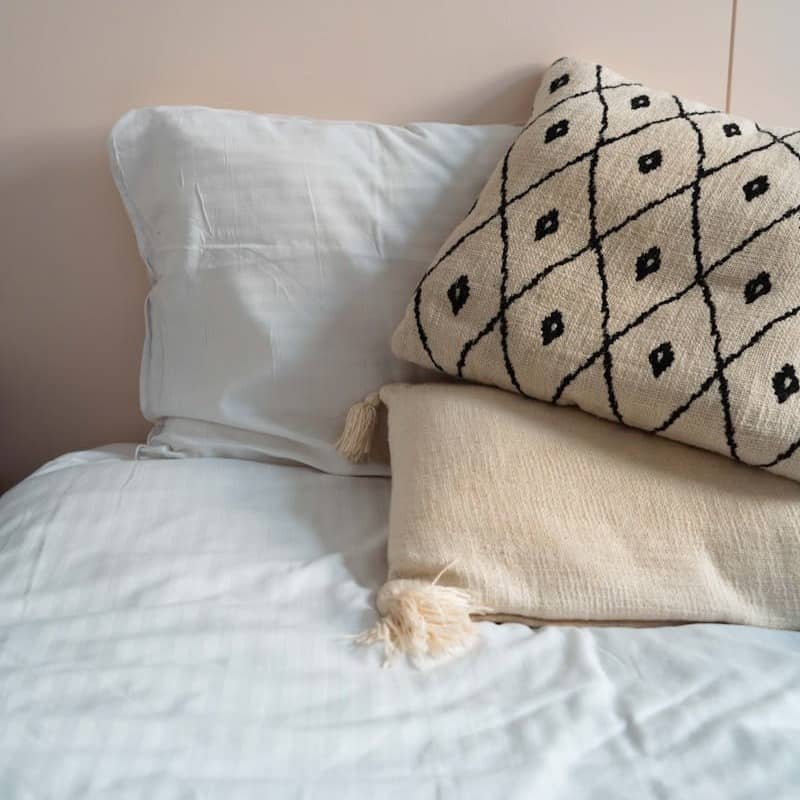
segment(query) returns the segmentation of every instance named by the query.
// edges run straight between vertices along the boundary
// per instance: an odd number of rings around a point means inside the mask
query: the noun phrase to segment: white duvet
[[[461,659],[422,672],[402,662],[381,670],[382,653],[353,645],[351,637],[374,621],[372,600],[384,574],[389,483],[386,479],[335,477],[300,468],[231,460],[132,461],[125,447],[64,456],[0,499],[0,799],[42,798],[227,798],[415,798],[665,800],[800,797],[800,634],[718,625],[647,629],[551,627],[536,631],[517,625],[482,624],[480,647]]]

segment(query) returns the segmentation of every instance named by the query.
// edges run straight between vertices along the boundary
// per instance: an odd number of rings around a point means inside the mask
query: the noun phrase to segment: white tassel
[[[336,444],[336,448],[339,453],[351,462],[359,462],[364,460],[369,456],[372,445],[378,418],[378,408],[381,402],[379,395],[376,391],[355,404],[348,410],[343,430]]]
[[[435,659],[463,652],[472,645],[476,637],[475,625],[469,614],[483,612],[473,605],[470,593],[460,588],[438,585],[439,578],[452,565],[448,565],[433,581],[398,579],[387,582],[378,593],[377,605],[382,617],[373,628],[356,637],[357,643],[365,645],[376,643],[383,643],[387,665],[398,652],[414,658],[425,657]]]

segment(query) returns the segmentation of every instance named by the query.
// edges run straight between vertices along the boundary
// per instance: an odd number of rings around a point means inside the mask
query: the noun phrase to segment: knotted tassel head
[[[361,462],[368,458],[373,442],[378,416],[378,408],[381,402],[379,394],[375,392],[370,394],[363,400],[356,403],[348,410],[343,430],[336,444],[337,451],[344,457],[352,462]]]
[[[398,652],[413,658],[427,658],[434,659],[461,653],[472,645],[476,637],[475,624],[469,614],[483,611],[474,606],[470,593],[462,588],[438,585],[438,576],[433,582],[414,579],[398,579],[387,582],[378,593],[377,606],[382,617],[373,628],[360,635],[356,641],[361,644],[383,643],[387,664]]]

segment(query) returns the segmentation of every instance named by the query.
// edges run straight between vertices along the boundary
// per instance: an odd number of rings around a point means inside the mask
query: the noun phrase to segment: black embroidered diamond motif
[[[537,220],[535,230],[535,240],[539,240],[556,232],[559,225],[559,217],[557,209],[552,209]]]
[[[564,325],[562,315],[560,311],[556,309],[543,319],[541,325],[542,342],[545,347],[564,333]]]
[[[742,188],[744,193],[745,199],[749,202],[755,198],[765,193],[770,187],[767,175],[761,175],[745,183]]]
[[[726,137],[730,138],[736,136],[741,136],[741,131],[739,125],[735,123],[728,123],[723,126],[723,131]]]
[[[656,150],[639,157],[638,162],[639,171],[643,174],[646,174],[660,167],[662,162],[662,155],[661,150]]]
[[[498,337],[504,367],[510,383],[522,395],[528,395],[521,385],[536,386],[542,366],[531,362],[526,344],[534,343],[551,357],[549,346],[558,337],[559,348],[566,346],[566,321],[570,322],[570,336],[578,324],[592,331],[596,346],[573,363],[550,358],[546,370],[564,370],[550,396],[541,398],[558,404],[567,398],[597,391],[601,371],[610,410],[619,421],[625,423],[619,402],[635,381],[616,343],[631,343],[638,353],[640,375],[649,383],[650,399],[657,390],[659,406],[646,421],[651,431],[669,436],[671,427],[688,413],[693,425],[702,423],[706,408],[694,406],[702,397],[721,406],[725,439],[730,457],[740,461],[732,402],[736,405],[743,375],[730,368],[749,350],[761,356],[762,372],[759,387],[743,386],[748,400],[773,388],[777,404],[787,402],[800,410],[800,373],[800,364],[782,364],[769,356],[775,328],[786,332],[790,319],[800,323],[800,299],[782,295],[783,281],[779,273],[789,269],[788,238],[800,230],[800,199],[769,185],[777,174],[767,164],[780,162],[784,171],[800,166],[799,130],[779,134],[692,104],[687,106],[676,96],[674,113],[637,115],[641,125],[633,123],[632,98],[650,91],[632,83],[619,83],[596,65],[594,88],[581,76],[575,83],[561,70],[569,61],[552,68],[534,116],[520,135],[521,144],[511,165],[508,150],[500,173],[499,192],[485,192],[482,198],[497,197],[497,205],[491,208],[480,202],[471,215],[470,227],[436,260],[425,277],[460,250],[465,260],[473,256],[462,247],[474,236],[489,240],[486,256],[496,255],[498,271],[485,287],[455,284],[447,294],[447,278],[431,302],[442,304],[449,295],[455,315],[464,302],[470,303],[470,325],[459,326],[457,363],[438,364],[433,347],[440,330],[426,331],[422,282],[415,291],[413,310],[419,342],[433,366],[443,372],[480,377],[482,367],[474,365],[475,349],[486,336]],[[576,316],[570,308],[555,314],[555,307],[540,306],[527,325],[509,325],[509,311],[526,297],[542,298],[542,282],[549,281],[544,296],[556,297],[576,279],[569,266],[593,252],[599,282],[585,281],[586,295],[599,294],[600,319]],[[751,204],[730,208],[730,231],[709,247],[707,212],[717,213],[708,196],[718,191],[738,203],[737,184],[748,201],[758,198],[756,219],[742,211],[754,209]],[[708,327],[713,353],[693,352],[692,343],[675,346],[661,338],[693,325],[692,318],[699,293],[707,309]],[[560,176],[579,163],[589,168],[568,186],[570,192],[585,190],[588,207],[585,220],[577,207],[570,207],[564,230],[560,230],[560,207],[554,208],[555,197],[564,195]],[[635,319],[617,318],[615,292],[630,291],[630,276],[642,282],[641,290],[655,282],[663,285],[652,299],[645,290]],[[741,291],[739,303],[723,301],[725,291],[712,293],[708,279],[713,273],[731,276],[730,261],[752,265],[734,279],[733,291]],[[618,248],[603,243],[625,229],[633,240],[643,235],[621,263],[623,272],[629,270],[627,281],[609,280],[609,274],[617,269]],[[695,277],[690,279],[683,269],[674,274],[671,251],[656,255],[652,247],[670,242],[693,255]],[[665,306],[671,306],[680,323],[637,342],[643,325]],[[619,209],[608,209],[625,178],[635,177],[634,169],[640,170],[648,185],[646,191],[631,191]],[[776,453],[765,447],[763,468],[771,468],[800,452],[800,432],[794,432],[794,441]],[[526,246],[536,246],[527,258],[513,258],[513,278],[509,279],[509,242],[522,234],[528,242],[515,241],[515,255]],[[746,327],[760,325],[745,342],[746,331],[736,324],[736,313],[758,312]],[[537,165],[530,175],[522,168],[539,157],[536,149],[553,156],[552,163]],[[760,247],[774,236],[775,258],[758,262]],[[551,148],[542,139],[553,141],[563,128],[561,114],[570,114],[564,141]],[[574,111],[592,107],[578,134]],[[751,166],[748,179],[749,154],[764,152],[764,166]],[[680,127],[687,138],[677,149],[669,144]],[[611,102],[613,89],[630,86],[622,101]],[[590,380],[570,391],[577,380],[597,365]],[[686,359],[690,359],[693,369],[679,376]],[[659,379],[677,363],[676,372],[663,382]],[[640,134],[653,129],[661,135],[655,139]],[[712,176],[722,176],[718,186],[706,183]],[[654,232],[666,229],[672,232],[669,240]],[[727,137],[743,139],[727,146],[722,140]],[[682,401],[660,414],[660,406]],[[460,275],[460,268],[448,276],[451,282]],[[654,380],[650,383],[644,363],[650,368]],[[518,233],[519,225],[527,226],[527,234]],[[659,316],[654,330],[667,321]],[[559,97],[547,96],[548,85]],[[681,198],[680,204],[665,205],[675,198]],[[525,370],[521,384],[516,369]],[[627,142],[621,149],[614,146],[619,140]],[[784,439],[793,434],[787,424]],[[778,290],[772,294],[771,275]],[[474,306],[481,293],[480,310]],[[624,362],[613,365],[615,355]],[[525,363],[513,364],[518,355]],[[534,244],[530,234],[543,241]],[[544,238],[555,232],[559,239]],[[722,335],[733,328],[733,337]],[[648,281],[657,270],[661,276]],[[701,123],[700,116],[713,115]],[[781,360],[796,357],[787,353]],[[790,410],[784,405],[774,411]],[[547,247],[551,242],[564,247]],[[592,105],[567,104],[576,101]]]
[[[661,249],[655,246],[644,252],[637,258],[636,265],[636,281],[640,281],[649,275],[659,270],[661,263]]]
[[[466,303],[469,297],[470,291],[468,276],[462,275],[451,284],[447,291],[447,295],[451,305],[453,315],[456,316]]]
[[[783,403],[791,396],[800,390],[800,380],[798,380],[794,366],[790,364],[784,364],[782,368],[774,374],[772,381],[773,389],[779,404]]]
[[[544,142],[548,143],[567,134],[569,129],[569,123],[567,119],[563,119],[558,122],[548,127],[545,133]]]
[[[657,378],[667,370],[672,364],[674,360],[674,353],[670,342],[666,341],[652,350],[648,357],[654,377]]]
[[[632,98],[630,102],[631,109],[636,110],[636,109],[645,108],[650,106],[650,100],[649,96],[645,95],[639,95]]]
[[[769,293],[772,287],[771,281],[769,273],[763,271],[748,281],[744,289],[745,304],[749,304],[761,297]]]

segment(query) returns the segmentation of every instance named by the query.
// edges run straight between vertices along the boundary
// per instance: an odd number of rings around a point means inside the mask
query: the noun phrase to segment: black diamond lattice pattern
[[[673,97],[675,111],[609,137],[607,93],[641,85],[631,82],[603,83],[603,68],[597,65],[594,86],[557,99],[571,84],[568,72],[557,75],[548,86],[553,102],[525,126],[502,161],[499,203],[495,211],[472,225],[447,248],[418,283],[412,305],[419,340],[433,367],[444,370],[435,357],[421,315],[422,292],[428,278],[467,241],[497,220],[501,242],[499,307],[473,337],[464,342],[454,373],[462,377],[471,353],[484,338],[499,328],[505,370],[511,384],[521,394],[529,396],[520,386],[508,348],[508,312],[514,305],[537,289],[548,277],[588,254],[595,255],[600,282],[601,344],[563,377],[549,401],[558,404],[568,387],[596,363],[602,363],[610,410],[620,422],[624,422],[615,397],[612,354],[615,343],[636,333],[658,310],[684,301],[699,289],[708,313],[709,335],[713,344],[713,368],[686,401],[672,410],[661,423],[650,429],[652,433],[664,433],[716,384],[723,413],[729,456],[739,460],[726,371],[750,349],[757,346],[771,330],[800,315],[800,305],[787,307],[759,327],[741,346],[725,353],[714,296],[707,279],[786,220],[800,217],[800,202],[782,208],[779,213],[748,232],[724,254],[710,261],[704,258],[701,245],[700,196],[703,182],[760,151],[784,148],[798,166],[797,178],[800,182],[800,153],[789,140],[800,134],[798,129],[780,135],[756,125],[756,131],[769,137],[708,167],[704,135],[696,119],[713,115],[720,117],[719,128],[725,140],[745,138],[739,124],[726,121],[724,113],[711,109],[687,111],[679,98]],[[695,268],[693,277],[680,288],[649,306],[613,331],[609,324],[609,303],[602,242],[658,207],[683,194],[691,199]],[[608,146],[674,120],[684,121],[692,130],[697,145],[697,165],[694,177],[641,207],[607,230],[598,230],[596,215],[596,173],[599,154]],[[589,238],[581,248],[531,273],[524,284],[511,293],[508,289],[509,232],[508,211],[516,204],[547,189],[549,182],[567,169],[589,162]],[[570,158],[509,197],[509,160],[517,143],[527,136],[538,136],[547,143],[570,132],[569,104],[592,94],[601,108],[599,131],[594,145]],[[800,381],[792,364],[778,364],[772,378],[773,403],[786,404],[800,389]],[[671,341],[661,341],[650,350],[645,364],[651,380],[657,380],[672,368],[678,357]],[[742,284],[742,302],[746,307],[768,294],[773,287],[774,277],[764,270]],[[635,281],[642,281],[663,267],[661,250],[655,245],[638,256],[635,263]],[[754,207],[770,188],[769,175],[756,174],[740,187],[745,201]],[[541,321],[541,342],[545,347],[564,333],[563,313],[556,309]],[[563,223],[556,207],[536,219],[534,240],[556,235]],[[643,177],[658,171],[664,160],[663,148],[642,150],[635,167]],[[769,468],[789,458],[800,448],[800,430],[798,437],[768,462],[757,465]],[[641,113],[652,112],[650,96],[641,94],[632,97],[628,106]],[[553,120],[552,113],[558,108],[560,116]]]

